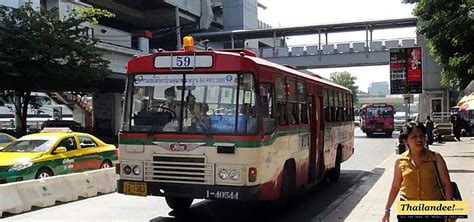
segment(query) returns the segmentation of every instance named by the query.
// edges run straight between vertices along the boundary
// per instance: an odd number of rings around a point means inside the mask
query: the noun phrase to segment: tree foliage
[[[356,104],[358,103],[358,87],[355,82],[357,79],[357,77],[353,76],[348,72],[346,71],[342,71],[344,72],[335,72],[330,74],[330,80],[334,82],[351,90],[352,91],[354,100],[353,103]]]
[[[417,31],[427,39],[427,46],[431,54],[435,56],[437,62],[442,65],[441,83],[445,85],[457,86],[463,90],[474,78],[474,58],[473,54],[474,48],[474,0],[420,0],[414,10],[414,15],[420,19],[419,30]]]
[[[73,10],[69,15],[61,17],[57,9],[36,11],[32,8],[31,4],[27,4],[17,9],[10,10],[0,9],[0,51],[0,74],[9,81],[1,83],[0,87],[6,89],[27,91],[32,90],[66,90],[72,88],[80,88],[86,86],[91,82],[105,76],[108,71],[108,61],[102,58],[102,53],[94,46],[96,41],[87,35],[88,28],[82,24],[86,22],[93,22],[97,16],[97,12],[88,10],[83,11]]]
[[[104,78],[108,72],[108,61],[102,58],[102,53],[95,46],[96,41],[87,35],[88,28],[87,24],[96,22],[98,17],[104,16],[109,17],[113,15],[105,11],[88,8],[81,10],[73,10],[67,15],[60,15],[57,8],[49,10],[35,10],[31,4],[26,4],[16,9],[0,8],[0,74],[2,81],[0,81],[0,88],[5,95],[12,94],[16,97],[15,109],[16,115],[20,117],[21,123],[17,124],[18,133],[23,135],[26,131],[26,118],[31,91],[66,91],[90,88],[91,82]]]

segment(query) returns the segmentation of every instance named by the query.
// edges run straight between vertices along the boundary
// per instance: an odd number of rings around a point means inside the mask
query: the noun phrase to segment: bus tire
[[[392,137],[392,133],[394,132],[386,132],[386,136],[390,138]]]
[[[339,181],[341,169],[342,155],[342,151],[340,146],[339,146],[337,151],[335,167],[327,172],[327,180],[331,183],[335,183]]]
[[[287,208],[289,200],[295,189],[295,167],[291,165],[294,163],[289,162],[288,161],[285,165],[283,172],[281,181],[280,194],[280,198],[276,201],[275,206],[276,210],[283,210]]]
[[[188,210],[191,205],[193,201],[193,198],[189,198],[171,197],[165,197],[166,202],[169,207],[174,210],[180,211],[181,210]]]
[[[372,134],[374,133],[370,132],[365,133],[367,134],[367,137],[372,137],[374,135]]]

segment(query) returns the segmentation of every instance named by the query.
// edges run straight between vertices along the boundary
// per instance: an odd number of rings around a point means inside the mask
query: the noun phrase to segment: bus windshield
[[[366,117],[369,118],[392,118],[394,117],[393,112],[393,108],[390,106],[387,106],[383,107],[368,107],[366,113]]]
[[[157,75],[151,74],[135,75],[128,80],[133,83],[132,92],[127,94],[132,96],[129,106],[129,116],[130,126],[130,131],[154,133],[169,132],[175,132],[195,134],[228,134],[237,133],[252,134],[257,132],[256,97],[254,80],[252,74],[239,74],[232,73],[228,74],[161,74]]]

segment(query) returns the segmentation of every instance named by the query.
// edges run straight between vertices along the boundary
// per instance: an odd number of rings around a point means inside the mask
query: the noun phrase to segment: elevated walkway
[[[378,65],[389,65],[389,52],[391,48],[403,48],[416,46],[416,42],[414,38],[411,39],[376,40],[368,43],[362,42],[350,42],[324,45],[320,48],[316,45],[285,47],[271,47],[256,49],[250,49],[261,57],[273,62],[280,64],[289,64],[293,65],[299,69],[326,68],[363,66]]]

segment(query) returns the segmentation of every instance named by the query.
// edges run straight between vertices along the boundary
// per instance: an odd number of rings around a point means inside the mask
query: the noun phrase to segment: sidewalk
[[[394,163],[398,156],[394,154],[385,161],[373,171],[373,175],[361,185],[357,187],[355,191],[326,216],[321,221],[381,221],[384,214],[384,209],[391,185],[393,174]],[[473,221],[474,215],[474,138],[463,137],[461,142],[447,142],[443,144],[433,144],[430,149],[438,152],[442,155],[446,162],[450,173],[451,180],[458,184],[463,200],[467,201],[469,210],[468,220],[462,220],[460,219],[456,221]],[[397,221],[396,214],[396,203],[393,204],[390,221]],[[383,175],[376,175],[381,172]]]

